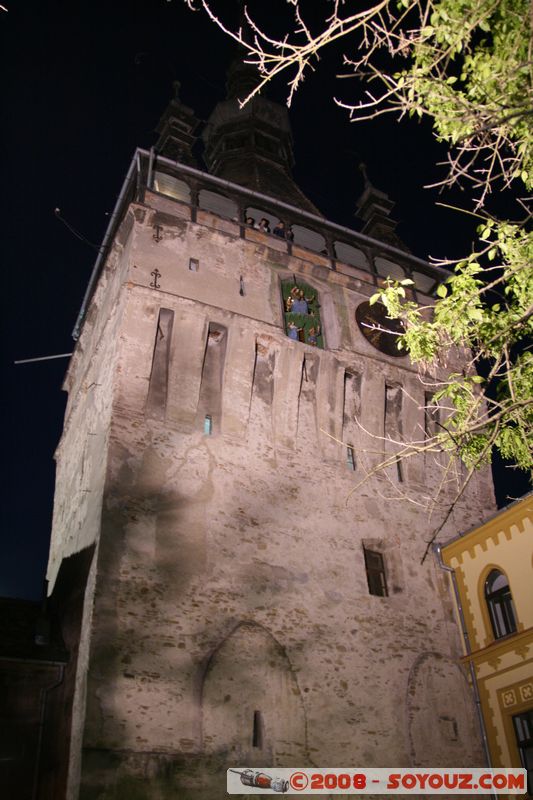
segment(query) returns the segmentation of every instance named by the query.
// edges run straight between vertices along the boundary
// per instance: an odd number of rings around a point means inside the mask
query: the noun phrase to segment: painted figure
[[[308,302],[304,295],[303,290],[299,289],[296,294],[291,293],[293,297],[292,307],[291,309],[292,313],[309,314]]]
[[[293,340],[297,341],[300,339],[299,334],[303,329],[302,328],[298,328],[294,322],[288,322],[288,337]]]
[[[317,328],[313,327],[309,328],[308,333],[307,340],[307,344],[313,346],[317,346],[318,342],[318,337],[320,334],[320,326],[315,327]]]

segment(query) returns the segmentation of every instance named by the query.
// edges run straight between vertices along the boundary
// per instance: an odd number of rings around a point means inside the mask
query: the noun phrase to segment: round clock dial
[[[372,305],[366,300],[356,308],[356,319],[363,336],[377,349],[388,356],[403,357],[405,352],[397,348],[399,336],[404,330],[402,322],[388,318],[385,306],[379,302]]]

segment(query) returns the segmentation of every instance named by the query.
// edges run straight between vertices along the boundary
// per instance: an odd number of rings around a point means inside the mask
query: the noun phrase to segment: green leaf
[[[369,299],[369,305],[373,305],[377,302],[380,301],[381,295],[381,293],[374,293]]]
[[[448,289],[447,288],[444,284],[440,284],[437,289],[436,293],[439,297],[443,298],[447,297],[448,293]]]

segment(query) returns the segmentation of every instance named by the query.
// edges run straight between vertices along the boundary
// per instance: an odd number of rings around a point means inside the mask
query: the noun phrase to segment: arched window
[[[202,189],[199,193],[199,199],[198,203],[200,208],[214,213],[219,216],[231,219],[238,219],[239,210],[236,202],[230,198],[210,190]]]
[[[290,226],[292,236],[291,236],[293,243],[310,250],[327,255],[326,241],[321,234],[313,230],[297,224]]]
[[[340,262],[367,270],[369,269],[368,259],[367,258],[363,251],[349,244],[339,241],[334,241],[334,250],[336,258]]]
[[[302,281],[294,279],[282,282],[282,296],[284,308],[285,326],[286,335],[290,338],[320,348],[324,348],[323,334],[321,325],[319,297],[315,289]]]
[[[487,578],[485,584],[485,597],[487,604],[494,636],[497,640],[516,631],[516,619],[512,597],[508,581],[505,575],[498,570],[494,569],[490,573]]]
[[[185,182],[165,173],[156,171],[154,175],[153,187],[156,191],[171,197],[182,202],[187,203],[191,203],[191,195],[190,188]]]
[[[381,257],[376,257],[374,261],[377,273],[381,276],[385,278],[389,277],[398,280],[405,278],[405,271],[400,265],[385,258]]]

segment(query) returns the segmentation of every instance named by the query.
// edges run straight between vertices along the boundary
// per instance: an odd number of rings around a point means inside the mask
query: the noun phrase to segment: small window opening
[[[347,465],[350,470],[355,471],[356,469],[356,465],[355,458],[354,449],[351,445],[347,445]]]
[[[204,434],[207,435],[211,435],[212,433],[212,419],[211,415],[206,415],[204,419]]]
[[[515,632],[517,630],[515,614],[511,591],[506,576],[497,569],[491,571],[485,583],[485,595],[492,627],[495,639],[501,638]]]
[[[384,597],[388,596],[383,555],[381,553],[364,548],[364,552],[365,566],[367,577],[369,593],[376,596],[380,596]]]
[[[189,261],[189,270],[195,272],[199,271],[199,260],[194,258],[190,258]]]
[[[262,712],[259,710],[254,710],[253,721],[252,746],[256,748],[262,749],[263,745],[263,729],[264,729]]]
[[[446,716],[439,716],[439,724],[442,735],[445,740],[450,741],[458,741],[458,728],[457,721],[453,718]]]

